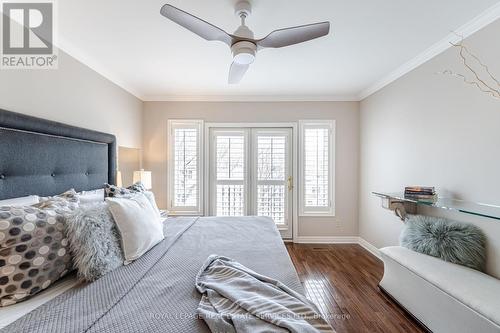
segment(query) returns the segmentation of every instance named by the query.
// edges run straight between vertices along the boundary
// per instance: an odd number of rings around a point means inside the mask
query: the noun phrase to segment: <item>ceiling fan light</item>
[[[248,65],[254,62],[256,54],[256,45],[250,42],[244,41],[236,43],[231,47],[233,55],[233,61],[239,64],[244,65]]]
[[[253,63],[255,59],[255,56],[251,54],[245,53],[240,53],[236,55],[235,55],[233,60],[237,63],[243,65],[247,65]]]

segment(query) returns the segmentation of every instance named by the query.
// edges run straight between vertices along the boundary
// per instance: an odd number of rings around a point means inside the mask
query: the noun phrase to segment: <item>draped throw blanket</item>
[[[247,333],[266,332],[295,332],[299,333],[320,332],[335,332],[320,315],[316,307],[302,295],[292,290],[282,283],[276,280],[259,274],[231,259],[222,256],[210,255],[196,277],[196,289],[203,294],[198,309],[199,314],[214,333],[223,332]]]

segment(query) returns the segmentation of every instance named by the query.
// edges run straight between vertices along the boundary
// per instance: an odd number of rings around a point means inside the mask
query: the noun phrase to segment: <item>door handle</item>
[[[291,176],[289,176],[287,181],[288,185],[288,191],[292,191],[294,187],[293,184],[293,177]]]

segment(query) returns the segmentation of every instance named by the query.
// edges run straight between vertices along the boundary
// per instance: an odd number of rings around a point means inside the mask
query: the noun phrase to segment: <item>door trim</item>
[[[292,241],[296,240],[298,236],[298,152],[298,122],[215,122],[205,122],[204,135],[204,144],[203,155],[204,167],[204,199],[204,215],[210,214],[209,197],[209,188],[210,176],[209,172],[210,152],[210,128],[225,128],[229,127],[244,128],[292,128],[292,169],[293,179],[292,202]]]

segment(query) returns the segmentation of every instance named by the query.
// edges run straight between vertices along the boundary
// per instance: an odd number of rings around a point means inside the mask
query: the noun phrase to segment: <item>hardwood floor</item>
[[[383,263],[359,245],[353,244],[315,245],[303,244],[293,244],[287,243],[287,248],[304,287],[308,298],[314,302],[328,319],[338,333],[349,332],[384,332],[425,332],[417,323],[378,289],[377,285],[383,274]]]

